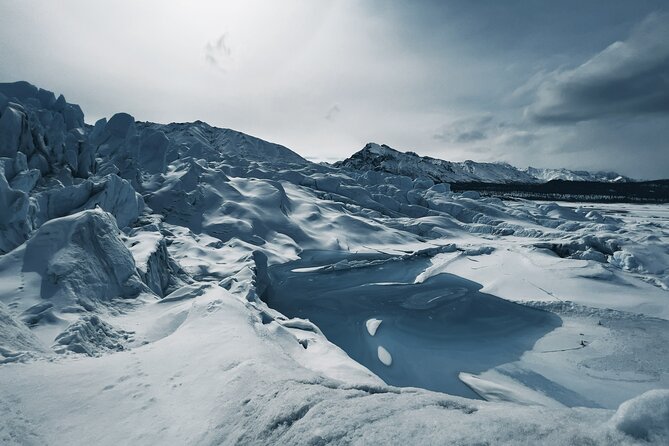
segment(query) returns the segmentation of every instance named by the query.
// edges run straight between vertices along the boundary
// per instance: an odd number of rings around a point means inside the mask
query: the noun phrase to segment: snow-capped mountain
[[[592,172],[579,170],[571,170],[562,168],[558,169],[527,167],[524,171],[541,181],[546,182],[554,180],[575,181],[613,183],[630,182],[635,180],[619,174],[615,172],[603,171]]]
[[[375,145],[343,168],[311,163],[283,146],[201,122],[173,124],[138,122],[125,112],[86,126],[82,109],[47,91],[23,82],[0,85],[0,444],[594,444],[666,443],[669,439],[669,369],[666,350],[669,340],[669,211],[666,206],[565,206],[521,200],[506,202],[472,192],[454,193],[446,183],[463,177],[498,181],[535,178],[508,165],[431,162]],[[387,156],[394,171],[363,166]]]
[[[429,157],[422,157],[413,152],[400,152],[385,145],[369,143],[364,148],[345,160],[335,163],[334,166],[362,170],[368,170],[381,171],[416,178],[425,176],[437,182],[452,183],[474,182],[495,183],[535,183],[556,180],[581,181],[614,182],[630,181],[630,179],[612,172],[600,172],[592,173],[584,171],[573,171],[565,169],[540,169],[531,167],[522,170],[505,163],[484,163],[471,161],[457,162],[446,161]]]

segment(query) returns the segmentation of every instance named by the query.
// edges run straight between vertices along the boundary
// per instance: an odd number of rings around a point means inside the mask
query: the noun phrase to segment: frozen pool
[[[263,297],[269,305],[287,316],[311,319],[330,340],[391,385],[419,387],[470,397],[477,396],[458,379],[459,372],[479,373],[499,365],[516,360],[541,337],[561,324],[561,319],[554,314],[522,306],[479,291],[481,285],[450,274],[440,274],[420,283],[414,283],[416,277],[430,265],[428,257],[405,260],[366,255],[348,255],[344,265],[337,253],[305,252],[301,260],[269,268],[270,285]],[[317,267],[340,262],[338,266]]]

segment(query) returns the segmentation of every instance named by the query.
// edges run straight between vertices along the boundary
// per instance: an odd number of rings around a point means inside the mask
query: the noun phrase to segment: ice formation
[[[628,444],[669,442],[667,410],[669,323],[669,208],[665,205],[569,205],[482,197],[475,192],[453,193],[447,182],[463,178],[496,181],[539,181],[542,175],[504,165],[431,161],[373,144],[339,166],[312,163],[283,146],[201,122],[162,124],[142,122],[123,112],[88,126],[79,107],[25,82],[0,85],[0,443],[9,444]]]

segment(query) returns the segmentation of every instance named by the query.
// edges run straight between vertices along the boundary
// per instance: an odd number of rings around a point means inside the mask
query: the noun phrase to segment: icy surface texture
[[[542,181],[556,176],[580,179],[584,172],[520,170],[504,164],[452,163],[402,153],[372,144],[338,166],[314,164],[283,146],[201,122],[161,124],[142,122],[123,112],[87,126],[81,108],[50,92],[21,82],[0,85],[0,444],[414,444],[666,444],[669,377],[669,208],[664,205],[572,205],[480,197],[477,192],[452,192],[448,181]],[[623,181],[611,174],[595,174],[588,180]]]

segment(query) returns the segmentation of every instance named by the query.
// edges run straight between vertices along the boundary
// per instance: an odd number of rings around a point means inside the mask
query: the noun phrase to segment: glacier
[[[665,204],[563,203],[502,199],[452,191],[448,183],[462,179],[539,182],[556,175],[586,174],[515,169],[504,164],[430,162],[372,143],[350,159],[334,165],[312,163],[284,146],[202,122],[162,124],[138,121],[126,112],[87,125],[80,107],[26,82],[0,84],[0,443],[9,444],[455,444],[667,444],[669,438],[669,206]],[[588,180],[623,181],[617,174],[592,174]]]

